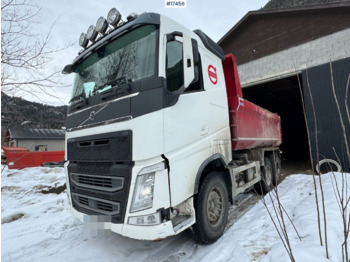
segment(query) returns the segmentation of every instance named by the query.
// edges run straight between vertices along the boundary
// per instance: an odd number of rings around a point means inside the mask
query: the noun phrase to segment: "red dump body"
[[[280,118],[279,116],[248,101],[243,99],[236,61],[233,55],[231,54],[225,56],[225,60],[223,64],[228,100],[230,119],[230,127],[232,142],[232,150],[237,150],[264,147],[271,147],[278,146],[282,143],[281,132]]]
[[[18,169],[30,167],[34,167],[39,166],[44,163],[55,162],[60,162],[64,160],[64,151],[56,151],[30,152],[27,148],[19,147],[1,147],[4,151],[7,160],[8,168],[11,169]]]

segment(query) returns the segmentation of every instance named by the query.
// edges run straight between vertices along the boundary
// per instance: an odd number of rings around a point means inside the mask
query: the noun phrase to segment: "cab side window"
[[[166,60],[166,73],[168,90],[172,92],[178,90],[184,84],[183,67],[183,58],[182,43],[178,41],[171,41],[167,43]]]
[[[199,54],[199,60],[196,70],[197,79],[196,79],[190,84],[188,88],[185,89],[184,93],[187,93],[200,91],[204,91],[203,80],[202,72],[201,59]]]

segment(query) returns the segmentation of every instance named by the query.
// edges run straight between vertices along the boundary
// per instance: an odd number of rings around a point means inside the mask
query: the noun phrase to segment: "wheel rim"
[[[211,226],[215,227],[219,224],[222,216],[223,205],[222,204],[222,192],[217,188],[213,188],[213,189],[209,194],[207,202],[207,217],[209,222]]]

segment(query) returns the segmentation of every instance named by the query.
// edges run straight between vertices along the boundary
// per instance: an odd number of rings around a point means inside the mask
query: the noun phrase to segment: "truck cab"
[[[200,30],[191,31],[167,17],[153,13],[129,16],[126,22],[109,23],[107,31],[100,30],[104,25],[98,24],[87,36],[82,34],[80,41],[84,48],[70,65],[66,66],[62,73],[75,73],[75,78],[66,123],[66,156],[67,192],[72,213],[82,221],[94,218],[107,229],[127,237],[145,240],[155,240],[175,235],[192,226],[200,242],[211,243],[222,235],[226,224],[229,202],[235,194],[244,190],[261,180],[260,166],[264,166],[264,159],[254,154],[252,162],[247,152],[233,152],[228,95],[223,66],[225,59],[222,49]],[[239,190],[238,174],[243,172],[250,175],[245,181],[246,187]],[[238,171],[230,167],[235,156],[240,161],[246,159]],[[277,149],[271,147],[271,152]],[[107,20],[112,20],[108,15]]]

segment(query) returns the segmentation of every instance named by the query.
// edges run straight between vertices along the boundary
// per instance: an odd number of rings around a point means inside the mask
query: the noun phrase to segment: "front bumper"
[[[135,162],[131,170],[130,189],[128,196],[120,206],[125,206],[125,211],[122,221],[115,221],[107,216],[103,216],[103,214],[86,212],[86,209],[78,209],[74,203],[74,198],[72,201],[72,191],[68,190],[70,203],[69,209],[72,214],[86,224],[93,223],[92,228],[100,228],[114,232],[123,236],[140,240],[153,240],[162,239],[177,234],[184,230],[180,229],[174,230],[174,225],[168,218],[155,225],[138,225],[128,224],[130,218],[132,217],[145,216],[158,213],[162,210],[170,209],[169,183],[168,176],[168,169],[164,169],[156,172],[155,175],[153,203],[152,207],[147,209],[135,212],[130,212],[137,177],[143,168],[150,166],[164,160],[160,157],[149,160],[140,162]],[[73,182],[69,177],[70,175],[67,175],[67,185],[71,190],[73,186],[68,184]],[[66,164],[66,172],[68,174],[70,165],[68,161]],[[90,196],[89,201],[93,198]]]
[[[179,233],[174,231],[171,221],[167,221],[167,222],[152,226],[140,226],[125,224],[115,224],[108,222],[92,222],[88,215],[82,213],[77,211],[69,205],[69,211],[76,217],[80,220],[85,222],[90,221],[92,228],[103,228],[104,230],[111,231],[118,234],[131,238],[141,240],[156,240],[165,238]]]

